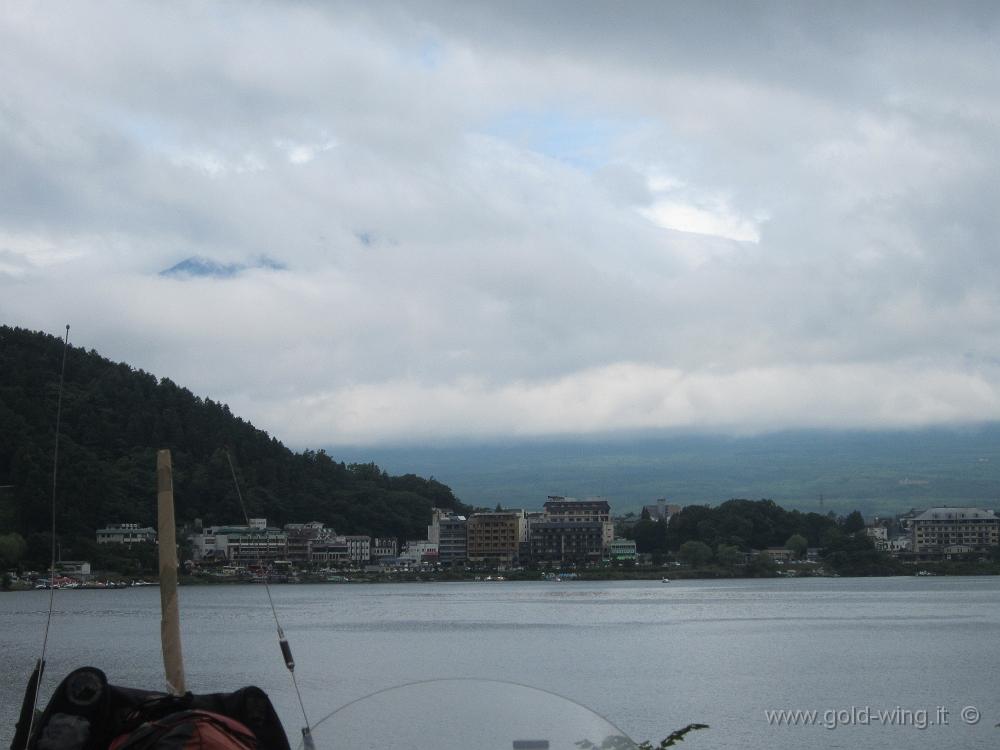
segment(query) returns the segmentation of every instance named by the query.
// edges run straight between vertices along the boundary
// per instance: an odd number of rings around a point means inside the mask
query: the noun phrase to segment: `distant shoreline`
[[[331,580],[318,576],[305,576],[297,580],[270,580],[269,585],[290,586],[306,584],[346,585],[359,583],[372,584],[461,582],[492,584],[512,582],[563,583],[583,582],[628,581],[670,582],[688,580],[741,580],[823,578],[926,577],[1000,576],[1000,567],[995,563],[956,564],[942,563],[929,563],[909,573],[866,575],[858,574],[852,575],[821,571],[780,571],[774,575],[754,576],[734,574],[714,569],[669,569],[634,571],[569,571],[544,574],[539,571],[503,571],[458,575],[443,571],[384,574],[361,573],[344,575],[340,580]],[[180,586],[232,586],[259,585],[263,581],[233,578],[229,579],[183,576],[179,580]],[[58,591],[114,591],[160,585],[156,580],[139,585],[59,587]],[[31,586],[13,586],[0,592],[9,593],[42,590]]]

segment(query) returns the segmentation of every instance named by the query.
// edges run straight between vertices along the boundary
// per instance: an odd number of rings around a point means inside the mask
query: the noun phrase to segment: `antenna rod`
[[[185,693],[185,681],[181,643],[177,589],[177,561],[171,455],[169,449],[158,450],[157,459],[159,570],[161,605],[161,643],[167,686],[170,693],[181,696]]]
[[[30,719],[25,737],[26,742],[30,742],[35,726],[36,714],[35,710],[39,701],[49,635],[54,607],[56,552],[56,512],[58,459],[61,428],[61,411],[64,387],[70,325],[66,324],[65,330],[58,393],[53,459],[51,507],[51,549],[49,577],[49,594],[48,611],[44,630],[41,654],[36,664],[36,671],[33,675],[34,685]],[[29,691],[31,688],[31,681],[29,681]]]
[[[274,620],[282,656],[291,678],[296,694],[305,725],[301,728],[304,750],[315,750],[315,745],[308,717],[294,671],[295,664],[291,649],[280,623],[271,593],[266,574],[264,574],[263,581],[267,597]],[[224,450],[231,473],[237,497],[247,525],[249,530],[251,524],[233,462],[229,451],[227,447]],[[263,562],[260,552],[260,544],[254,544],[259,569],[263,572]]]

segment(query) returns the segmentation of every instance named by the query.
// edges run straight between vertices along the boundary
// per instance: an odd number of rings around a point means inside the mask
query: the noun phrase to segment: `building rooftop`
[[[215,526],[204,528],[202,533],[206,535],[236,535],[240,534],[247,535],[267,535],[284,534],[285,532],[281,529],[273,527],[235,526]]]
[[[913,520],[918,521],[947,520],[980,519],[995,519],[997,517],[993,510],[989,510],[972,507],[952,507],[945,506],[931,508],[916,516]]]
[[[607,500],[600,498],[590,498],[583,500],[550,496],[544,505],[547,510],[557,508],[557,509],[580,508],[593,508],[598,507],[604,510],[610,510],[610,506]]]

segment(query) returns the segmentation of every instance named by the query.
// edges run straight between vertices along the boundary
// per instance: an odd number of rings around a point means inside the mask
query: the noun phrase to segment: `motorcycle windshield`
[[[375,750],[553,750],[634,750],[637,746],[619,729],[602,717],[583,706],[553,693],[513,683],[470,679],[448,679],[417,682],[387,689],[354,701],[330,713],[314,726],[312,734],[316,750],[371,748]]]

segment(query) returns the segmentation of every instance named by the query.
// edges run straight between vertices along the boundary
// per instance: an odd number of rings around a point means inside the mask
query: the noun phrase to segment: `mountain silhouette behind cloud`
[[[287,266],[267,257],[263,257],[251,263],[220,263],[211,259],[200,257],[189,257],[164,270],[160,271],[159,276],[176,277],[199,277],[232,278],[245,271],[253,269],[284,270]]]

